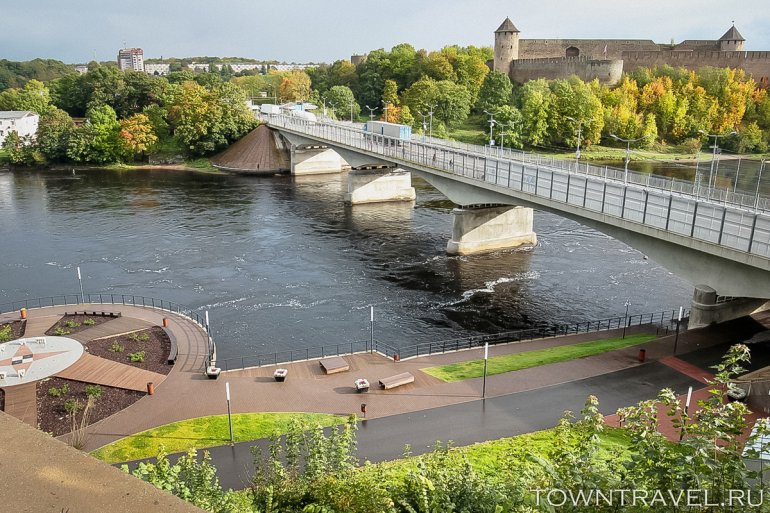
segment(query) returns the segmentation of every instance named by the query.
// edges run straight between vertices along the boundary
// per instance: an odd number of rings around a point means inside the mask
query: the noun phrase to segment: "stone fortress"
[[[753,76],[754,80],[767,87],[770,74],[770,51],[744,51],[745,41],[734,25],[718,40],[685,40],[677,44],[659,44],[649,40],[619,39],[519,39],[520,32],[507,17],[495,32],[493,69],[508,74],[511,80],[521,83],[538,78],[563,79],[575,74],[586,82],[597,78],[602,83],[613,84],[619,81],[623,72],[642,67],[653,67],[666,64],[675,67],[683,67],[694,70],[707,66],[742,69]]]

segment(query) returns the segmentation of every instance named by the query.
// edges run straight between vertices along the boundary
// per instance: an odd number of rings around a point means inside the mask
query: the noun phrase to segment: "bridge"
[[[367,133],[351,123],[313,122],[287,115],[270,115],[263,120],[291,143],[292,171],[310,162],[309,172],[322,172],[336,154],[351,166],[346,199],[352,203],[360,202],[415,199],[410,181],[412,172],[424,179],[457,205],[453,233],[447,252],[462,254],[535,243],[536,237],[532,229],[533,209],[551,212],[576,221],[628,244],[696,286],[691,322],[695,325],[725,320],[754,311],[770,299],[770,198],[705,187],[686,181],[556,159],[517,151],[496,152],[488,147],[468,145],[451,146],[449,141],[402,139]]]

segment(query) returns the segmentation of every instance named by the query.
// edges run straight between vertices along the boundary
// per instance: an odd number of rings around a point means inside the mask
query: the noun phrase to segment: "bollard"
[[[152,382],[148,382],[147,385],[147,394],[149,395],[153,395],[154,393],[154,383]]]
[[[169,322],[168,318],[163,318],[162,324],[164,328],[168,328],[169,324]]]
[[[366,417],[367,405],[366,403],[361,403],[361,407],[360,408],[364,418]]]
[[[396,362],[400,361],[400,357],[399,353],[395,353],[393,357],[393,360]]]
[[[644,349],[640,349],[639,352],[638,358],[639,362],[644,362],[646,358],[646,350]]]
[[[20,311],[20,318],[22,319],[26,319],[27,317],[27,309],[25,308],[21,308]]]

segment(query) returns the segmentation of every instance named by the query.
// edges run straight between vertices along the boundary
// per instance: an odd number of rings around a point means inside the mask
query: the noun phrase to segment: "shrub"
[[[13,333],[11,328],[11,324],[7,324],[0,328],[0,342],[6,342],[12,340],[13,336]]]
[[[56,336],[60,336],[69,335],[71,332],[68,330],[61,327],[58,327],[54,329],[53,334]]]
[[[65,326],[68,328],[75,328],[80,326],[80,323],[76,322],[78,321],[71,320],[69,320],[65,322]]]
[[[52,397],[60,397],[69,394],[69,384],[64,384],[60,387],[50,387],[48,391],[48,395]]]
[[[684,153],[692,154],[696,154],[701,148],[703,143],[701,139],[697,138],[691,138],[687,139],[678,145],[678,150]]]
[[[145,352],[143,351],[136,351],[138,352],[131,353],[129,354],[129,358],[132,363],[142,363],[144,360],[145,356]]]
[[[77,399],[72,398],[65,400],[64,407],[65,410],[68,414],[73,415],[83,408],[81,404]]]
[[[96,322],[94,319],[88,318],[83,321],[83,325],[90,326],[92,326],[96,324]]]
[[[99,385],[87,385],[85,388],[85,392],[88,397],[98,398],[103,394],[103,390],[101,386]]]
[[[111,348],[109,349],[113,352],[120,353],[124,352],[125,347],[121,344],[119,342],[115,341],[114,343],[113,341]]]
[[[139,333],[135,332],[128,335],[128,338],[135,342],[145,342],[149,341],[150,337],[151,336],[147,333]]]

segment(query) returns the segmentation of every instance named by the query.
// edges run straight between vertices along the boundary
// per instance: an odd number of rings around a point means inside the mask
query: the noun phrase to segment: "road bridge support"
[[[502,249],[514,248],[524,245],[534,245],[538,242],[533,227],[533,209],[524,207],[502,206],[493,207],[461,207],[453,210],[454,220],[452,237],[447,245],[447,253],[454,255],[464,255],[489,252]]]
[[[691,303],[690,317],[688,326],[690,329],[702,327],[735,319],[770,308],[770,303],[766,299],[750,298],[723,298],[719,297],[716,290],[706,285],[696,285]]]
[[[298,175],[327,174],[337,173],[341,173],[347,165],[337,152],[327,147],[319,145],[299,145],[291,144],[291,175]]]
[[[345,202],[353,205],[360,204],[391,202],[414,201],[416,197],[415,189],[411,186],[411,173],[402,169],[384,168],[386,169],[353,169],[348,173],[347,190],[344,197]]]

